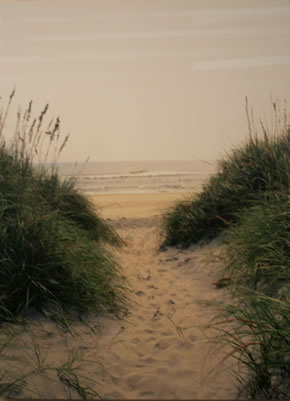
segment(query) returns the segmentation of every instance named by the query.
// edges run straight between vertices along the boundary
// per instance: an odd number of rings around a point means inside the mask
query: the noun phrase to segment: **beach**
[[[113,194],[91,195],[90,197],[96,206],[97,210],[103,218],[108,219],[116,220],[124,218],[148,218],[162,214],[164,210],[174,204],[175,201],[188,197],[188,193],[182,192],[164,192],[160,193],[147,193],[139,194],[141,193],[129,194]]]
[[[289,40],[290,0],[223,0],[219,1],[157,0],[0,0],[1,65],[0,123],[0,399],[97,400],[290,400],[290,342],[289,159],[290,121]]]
[[[63,331],[54,323],[37,316],[32,325],[19,336],[17,344],[21,353],[21,343],[26,345],[26,360],[28,347],[35,339],[47,363],[51,366],[58,366],[75,354],[85,361],[80,363],[82,375],[97,383],[92,386],[103,399],[233,399],[237,394],[232,374],[233,362],[231,357],[224,361],[226,350],[209,343],[206,337],[215,337],[214,331],[205,328],[215,316],[216,312],[213,307],[205,306],[202,302],[226,299],[225,290],[214,287],[214,282],[221,277],[222,263],[211,258],[219,253],[220,244],[218,239],[205,246],[195,246],[185,250],[173,248],[159,249],[162,239],[160,235],[161,214],[177,200],[184,199],[186,193],[95,195],[91,197],[100,215],[114,227],[125,242],[125,246],[118,250],[113,251],[127,278],[130,288],[129,304],[126,316],[120,320],[107,316],[90,317],[72,326],[72,333]],[[14,394],[14,398],[26,398],[34,394],[31,389],[37,390],[37,396],[41,398],[79,398],[79,393],[71,388],[66,388],[53,373],[46,372],[44,376],[37,374],[27,378],[27,389]],[[15,357],[15,348],[10,351]]]
[[[195,246],[185,250],[170,248],[160,251],[159,246],[162,240],[160,234],[161,214],[176,201],[186,199],[187,193],[155,193],[153,194],[100,195],[92,197],[105,218],[109,219],[126,243],[125,247],[117,256],[132,289],[132,303],[125,321],[118,322],[105,319],[100,338],[100,348],[102,357],[110,375],[105,374],[103,380],[104,398],[135,399],[233,399],[236,395],[236,389],[232,375],[230,358],[221,365],[226,350],[217,350],[215,346],[205,341],[205,335],[215,335],[209,330],[202,331],[216,315],[213,309],[200,303],[204,301],[220,300],[226,297],[223,290],[217,290],[213,284],[220,276],[222,267],[220,262],[212,260],[212,256],[219,253],[219,239],[206,246]]]

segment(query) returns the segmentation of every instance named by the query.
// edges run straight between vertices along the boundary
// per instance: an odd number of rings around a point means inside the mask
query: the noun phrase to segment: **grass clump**
[[[283,288],[289,286],[290,282],[290,264],[289,260],[290,250],[289,234],[290,212],[290,205],[286,193],[276,193],[271,200],[261,202],[260,204],[253,207],[246,213],[241,218],[238,225],[234,226],[227,230],[228,243],[226,256],[227,262],[226,272],[235,278],[236,284],[256,290],[261,291],[268,296],[276,296],[283,293]]]
[[[238,361],[239,369],[236,375],[239,386],[239,398],[243,399],[266,400],[288,400],[290,392],[290,369],[289,320],[289,297],[278,298],[266,296],[261,292],[240,288],[236,294],[236,305],[219,305],[219,309],[225,311],[225,319],[215,325],[220,336],[216,336],[219,342],[223,342],[232,349],[224,358],[234,357]]]
[[[80,355],[70,354],[68,360],[58,364],[53,361],[46,361],[34,337],[30,348],[30,341],[14,322],[25,322],[30,311],[38,311],[62,324],[72,334],[69,321],[81,318],[90,312],[110,312],[118,315],[125,311],[127,286],[124,276],[106,244],[116,246],[122,245],[122,241],[116,232],[95,213],[94,206],[87,198],[76,189],[73,181],[61,181],[57,172],[57,161],[68,140],[68,135],[62,140],[60,134],[60,119],[53,120],[44,128],[44,123],[48,108],[47,104],[37,118],[33,118],[31,101],[25,111],[18,110],[14,135],[10,141],[6,142],[5,133],[9,118],[9,111],[14,95],[13,91],[6,106],[0,110],[0,358],[1,365],[0,384],[0,396],[17,396],[25,390],[30,394],[41,395],[32,383],[34,378],[45,376],[48,381],[54,380],[58,390],[59,384],[63,384],[59,390],[68,395],[79,396],[85,399],[100,397],[94,388],[96,383],[85,375],[82,370],[82,365],[87,362]],[[97,361],[90,361],[95,370]]]
[[[192,198],[177,204],[165,214],[163,223],[165,240],[164,245],[177,245],[185,247],[204,239],[211,239],[221,232],[231,224],[238,221],[242,213],[261,200],[266,200],[277,191],[287,192],[289,184],[288,170],[289,160],[289,147],[290,131],[287,125],[287,115],[286,110],[282,119],[275,118],[275,128],[273,136],[261,122],[262,138],[254,128],[254,121],[249,119],[250,134],[246,143],[233,151],[218,163],[218,170],[203,187],[202,191]],[[274,103],[274,111],[276,111],[276,104]]]
[[[289,203],[284,193],[277,193],[275,197],[252,208],[242,216],[238,225],[234,226],[227,230],[228,241],[225,253],[226,260],[225,274],[232,278],[233,284],[231,288],[232,295],[238,301],[233,305],[222,305],[227,317],[219,327],[225,335],[224,339],[232,348],[230,355],[234,356],[246,367],[238,377],[243,389],[243,393],[253,399],[289,399],[290,390],[290,273],[289,224],[290,220]]]
[[[92,203],[76,190],[73,182],[61,182],[57,173],[56,162],[68,139],[60,140],[60,122],[59,117],[44,129],[43,125],[48,106],[40,113],[39,117],[32,120],[32,102],[24,113],[18,111],[15,132],[10,144],[5,143],[4,132],[10,105],[15,92],[13,92],[5,109],[1,109],[0,120],[0,299],[0,320],[6,320],[22,314],[32,307],[43,311],[48,308],[65,312],[74,310],[79,313],[108,310],[117,313],[123,308],[125,297],[125,282],[118,265],[103,244],[121,245],[121,240],[114,230],[107,225],[95,212]],[[48,160],[51,164],[49,169],[47,165]]]
[[[290,399],[290,269],[289,224],[290,220],[289,205],[289,179],[290,129],[286,108],[280,117],[280,109],[273,103],[274,124],[271,131],[260,121],[262,136],[254,126],[254,118],[249,116],[248,107],[249,138],[244,145],[236,149],[220,162],[218,172],[203,186],[203,191],[194,198],[177,204],[174,208],[168,211],[164,218],[165,244],[172,245],[188,246],[201,240],[212,238],[223,232],[225,242],[225,276],[233,297],[233,303],[217,305],[225,313],[223,319],[215,324],[220,333],[219,341],[223,341],[232,348],[225,358],[234,357],[239,361],[242,368],[237,377],[240,384],[242,398],[259,399]]]

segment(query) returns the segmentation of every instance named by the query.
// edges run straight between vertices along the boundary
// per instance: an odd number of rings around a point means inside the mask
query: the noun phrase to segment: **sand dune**
[[[48,363],[56,366],[65,361],[71,351],[81,353],[88,362],[81,364],[83,370],[82,374],[99,383],[94,388],[104,399],[233,399],[236,395],[236,389],[232,375],[232,362],[229,358],[225,363],[220,364],[226,352],[207,343],[205,335],[214,335],[211,331],[202,332],[202,328],[208,324],[215,315],[213,308],[200,304],[200,301],[221,300],[226,296],[225,291],[216,289],[213,283],[220,276],[221,264],[217,261],[209,261],[209,257],[220,250],[218,240],[204,247],[196,246],[186,250],[170,248],[160,251],[160,212],[177,198],[182,198],[183,194],[149,194],[145,195],[101,196],[93,197],[102,208],[104,218],[110,218],[110,222],[118,231],[127,244],[121,251],[116,251],[116,256],[122,266],[131,288],[131,300],[125,320],[119,320],[108,317],[92,317],[85,323],[77,323],[73,330],[73,335],[61,331],[55,324],[38,317],[30,331],[22,334],[18,343],[20,353],[20,343],[31,343],[31,331]],[[37,398],[79,398],[79,394],[73,390],[68,390],[60,383],[55,374],[47,372],[43,376],[35,375],[26,380],[30,389],[37,389]],[[33,395],[32,390],[23,390],[14,394],[14,398],[24,398]]]

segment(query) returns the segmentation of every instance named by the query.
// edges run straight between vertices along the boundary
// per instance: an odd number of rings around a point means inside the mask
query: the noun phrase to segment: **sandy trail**
[[[188,250],[168,249],[162,252],[158,249],[160,217],[125,219],[113,222],[118,231],[127,244],[127,248],[117,255],[133,290],[131,307],[126,321],[116,322],[109,319],[103,319],[98,356],[102,359],[107,371],[103,378],[101,395],[105,398],[137,399],[233,399],[237,394],[229,368],[230,362],[219,367],[223,354],[207,344],[200,327],[207,325],[213,317],[213,310],[200,304],[199,302],[221,298],[221,293],[213,287],[213,282],[218,275],[221,267],[217,262],[211,263],[207,261],[210,254],[218,249],[218,243],[213,243],[205,247],[195,247]],[[214,366],[218,366],[216,370],[209,374]]]
[[[131,303],[125,320],[119,320],[108,317],[91,317],[89,321],[76,323],[73,327],[73,335],[64,332],[55,323],[46,320],[41,316],[36,316],[34,323],[27,328],[12,343],[6,354],[15,359],[22,358],[21,373],[38,362],[35,353],[35,342],[41,351],[39,356],[45,366],[62,366],[75,352],[89,362],[79,362],[81,376],[88,377],[99,384],[89,383],[105,399],[234,399],[237,395],[231,368],[233,362],[230,358],[220,365],[225,353],[207,342],[201,328],[209,323],[216,313],[214,309],[200,304],[199,301],[220,300],[225,299],[226,294],[224,290],[217,290],[212,284],[221,274],[221,262],[215,261],[209,262],[209,257],[219,251],[218,240],[204,247],[195,246],[185,250],[170,248],[159,251],[161,211],[168,206],[177,198],[183,198],[183,194],[146,194],[142,195],[102,196],[94,197],[103,214],[117,230],[127,245],[121,251],[115,250],[115,255],[122,267],[131,287]],[[48,371],[42,374],[36,374],[26,378],[27,389],[12,393],[13,398],[80,398],[79,393],[64,386],[54,372]],[[6,362],[0,362],[0,370],[8,366]],[[103,364],[104,369],[100,369],[99,362]]]

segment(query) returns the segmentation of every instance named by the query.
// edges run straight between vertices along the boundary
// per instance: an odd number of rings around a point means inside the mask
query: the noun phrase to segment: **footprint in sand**
[[[170,345],[171,344],[167,341],[163,340],[158,342],[155,344],[155,347],[161,350],[166,350]]]
[[[138,296],[142,296],[146,294],[141,290],[137,291],[135,294]]]
[[[153,319],[158,319],[164,314],[160,311],[160,307],[157,307],[156,311],[154,312]]]
[[[120,262],[128,276],[134,283],[134,295],[136,304],[131,309],[127,329],[122,335],[122,341],[113,348],[111,355],[101,351],[106,349],[105,335],[100,348],[103,358],[105,369],[107,364],[109,373],[104,384],[103,398],[117,399],[234,399],[236,394],[235,386],[230,383],[231,373],[223,375],[220,381],[210,379],[204,386],[204,378],[214,363],[218,363],[219,358],[211,353],[210,364],[205,359],[209,351],[200,332],[195,326],[207,324],[213,314],[195,303],[201,299],[208,300],[217,293],[212,284],[217,270],[215,265],[210,266],[201,261],[199,248],[185,252],[177,250],[168,249],[168,253],[157,254],[156,249],[157,238],[156,225],[148,227],[144,218],[133,226],[127,223],[119,227],[121,234],[130,238],[130,249],[125,253],[118,254]],[[173,324],[169,321],[168,317],[182,327],[184,339]]]
[[[154,285],[150,285],[146,288],[148,288],[152,289],[150,288],[154,289],[158,289],[159,288]]]
[[[171,257],[164,260],[167,262],[176,261],[180,260],[179,259],[178,257]]]

